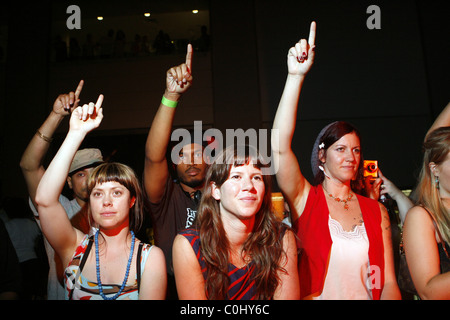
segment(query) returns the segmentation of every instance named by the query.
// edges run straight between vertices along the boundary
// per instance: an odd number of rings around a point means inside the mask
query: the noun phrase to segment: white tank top
[[[320,296],[314,298],[318,300],[372,300],[371,286],[369,279],[369,260],[368,255],[369,243],[364,224],[355,227],[354,230],[348,232],[343,229],[340,223],[329,216],[329,221],[328,223],[332,241],[330,257],[328,268],[325,279],[323,291]]]

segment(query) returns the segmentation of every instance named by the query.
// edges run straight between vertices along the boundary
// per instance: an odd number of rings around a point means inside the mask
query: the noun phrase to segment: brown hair
[[[247,146],[228,147],[218,155],[207,171],[204,190],[197,214],[196,225],[200,236],[201,250],[207,266],[205,289],[208,299],[226,299],[229,285],[228,271],[229,259],[229,243],[221,219],[219,203],[212,195],[211,184],[215,183],[218,188],[228,179],[232,166],[240,166],[251,163],[261,169],[264,163],[259,154],[253,153],[251,147]],[[258,299],[271,299],[278,285],[279,279],[277,274],[279,270],[285,271],[280,265],[284,253],[282,241],[282,224],[272,211],[271,192],[271,179],[269,175],[262,175],[265,186],[265,192],[260,210],[257,212],[253,231],[243,245],[243,251],[250,256],[255,266],[255,271],[253,277],[255,281],[256,295]]]

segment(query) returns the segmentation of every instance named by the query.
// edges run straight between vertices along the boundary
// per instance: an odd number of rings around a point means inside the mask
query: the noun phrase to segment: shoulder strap
[[[89,239],[89,242],[84,253],[83,254],[82,260],[80,262],[79,269],[78,267],[77,275],[81,273],[83,269],[90,251],[92,247],[93,243],[92,235]],[[71,300],[72,300],[73,290],[74,292],[76,280],[79,277],[75,277],[72,289],[70,291],[68,299]]]
[[[448,258],[450,259],[449,253],[448,253],[446,248],[445,243],[439,230],[439,228],[438,228],[434,218],[428,209],[424,206],[422,206],[430,216],[432,220],[434,227],[438,235],[440,242],[447,257]]]
[[[141,243],[140,241],[137,254],[136,265],[137,282],[138,286],[138,293],[140,290],[141,270],[141,256],[143,245],[142,241]]]

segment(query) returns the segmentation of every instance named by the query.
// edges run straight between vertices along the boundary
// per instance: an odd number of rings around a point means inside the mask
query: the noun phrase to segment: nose
[[[242,190],[246,191],[250,191],[255,190],[255,189],[253,181],[250,177],[244,177],[242,180]]]
[[[108,207],[106,206],[111,206],[112,204],[112,202],[110,196],[107,194],[106,194],[103,199],[103,206]]]
[[[356,161],[356,157],[353,151],[351,150],[350,149],[347,153],[346,161],[352,163]]]

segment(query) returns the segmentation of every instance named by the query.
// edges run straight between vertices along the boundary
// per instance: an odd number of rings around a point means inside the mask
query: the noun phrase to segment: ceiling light
[[[150,17],[151,14],[149,12],[145,12],[147,13],[144,13],[145,18],[146,17]]]
[[[199,11],[195,9],[191,11],[193,12],[191,13],[197,14]]]
[[[98,16],[97,19],[98,21],[102,21],[103,20],[103,16]]]

